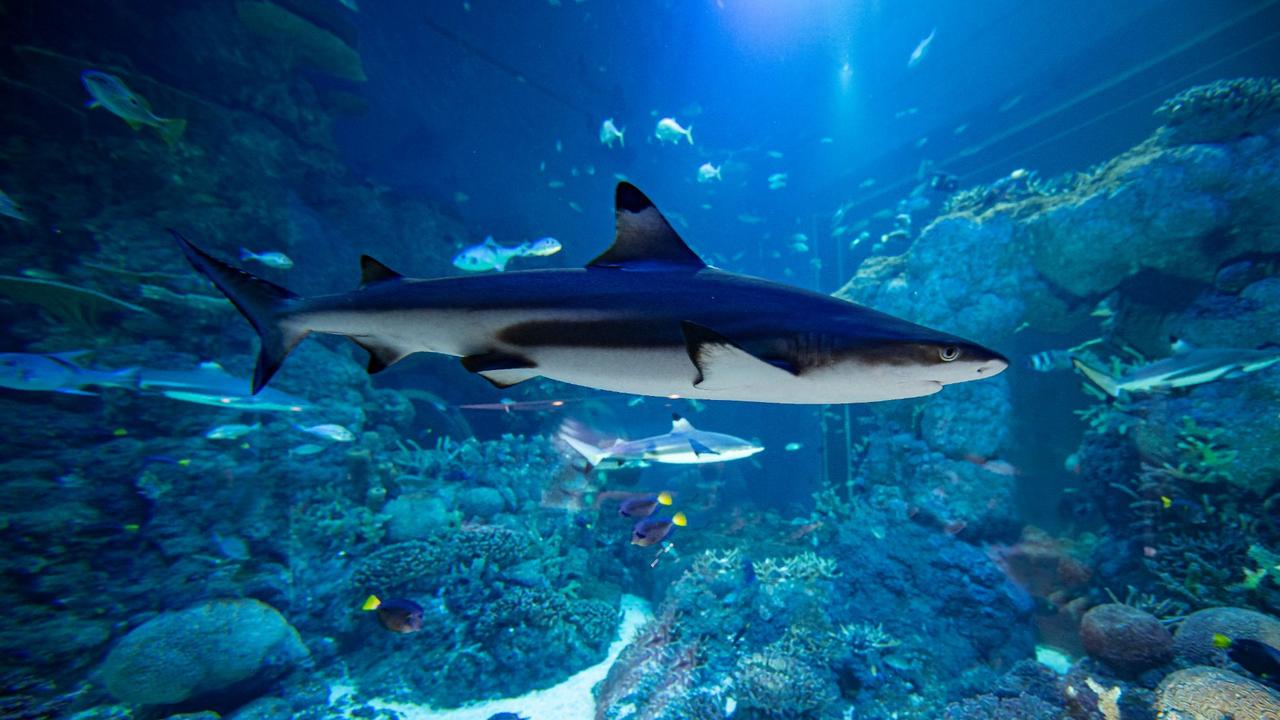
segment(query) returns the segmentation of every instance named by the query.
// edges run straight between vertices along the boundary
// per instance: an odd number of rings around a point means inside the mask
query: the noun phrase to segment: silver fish
[[[503,388],[538,376],[593,388],[640,395],[799,404],[866,402],[929,395],[949,384],[992,377],[1007,368],[1006,358],[980,345],[833,297],[708,267],[685,243],[644,194],[626,182],[616,190],[616,236],[613,245],[584,269],[561,269],[435,279],[407,279],[366,255],[362,259],[362,284],[354,292],[303,298],[216,259],[173,232],[188,260],[226,294],[259,332],[262,344],[252,386],[255,392],[265,387],[291,349],[313,332],[346,336],[370,353],[369,372],[378,372],[416,351],[459,356],[464,368]]]
[[[183,119],[167,119],[155,115],[146,99],[130,90],[120,78],[100,71],[86,69],[81,76],[82,83],[92,98],[85,105],[91,109],[102,107],[124,120],[135,131],[145,125],[153,127],[167,144],[172,145],[178,141],[186,128],[187,121]]]

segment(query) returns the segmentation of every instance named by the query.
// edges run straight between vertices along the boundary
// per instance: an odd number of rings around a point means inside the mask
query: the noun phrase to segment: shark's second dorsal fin
[[[377,260],[367,255],[362,255],[360,259],[361,271],[360,288],[372,284],[386,281],[402,279],[402,275],[392,270]]]
[[[614,243],[605,252],[587,264],[587,268],[613,268],[631,270],[684,270],[695,272],[706,267],[702,259],[687,246],[646,195],[629,183],[620,181],[615,194],[616,233]]]
[[[694,429],[689,421],[678,414],[672,414],[672,428],[671,432],[686,432],[691,431]]]

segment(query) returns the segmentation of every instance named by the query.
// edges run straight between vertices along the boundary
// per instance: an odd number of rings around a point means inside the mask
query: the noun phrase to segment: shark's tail
[[[1079,359],[1073,357],[1071,362],[1073,366],[1081,372],[1085,377],[1096,385],[1108,395],[1113,398],[1118,397],[1120,392],[1119,388],[1115,379],[1101,370],[1090,366]]]
[[[268,383],[290,351],[309,334],[309,330],[283,322],[292,303],[298,296],[286,289],[241,270],[211,256],[184,238],[176,231],[170,230],[188,259],[195,268],[211,280],[250,322],[260,337],[261,347],[252,382],[252,391],[255,395]]]

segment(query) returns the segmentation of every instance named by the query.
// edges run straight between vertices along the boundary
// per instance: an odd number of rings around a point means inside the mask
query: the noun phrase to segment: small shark
[[[217,363],[207,362],[202,364],[195,370],[153,370],[145,369],[137,371],[136,386],[140,391],[154,393],[176,400],[212,406],[264,412],[303,412],[310,404],[302,399],[274,389],[267,389],[262,392],[249,395],[245,393],[245,381],[228,373]]]
[[[672,429],[668,434],[633,440],[617,439],[611,447],[599,448],[562,431],[558,436],[588,461],[587,471],[607,461],[622,463],[633,461],[648,461],[671,464],[699,464],[725,462],[748,457],[765,449],[749,441],[725,434],[702,431],[693,427],[690,422],[679,415],[673,415]]]
[[[74,361],[89,351],[72,351],[52,354],[0,353],[0,387],[25,391],[41,391],[90,396],[96,394],[82,389],[87,386],[138,389],[138,370],[133,368],[120,370],[107,370],[83,368]]]
[[[1207,348],[1203,349],[1188,349],[1166,358],[1133,369],[1117,378],[1076,358],[1071,363],[1088,379],[1113,398],[1125,393],[1154,393],[1206,383],[1221,379],[1234,379],[1269,367],[1280,361],[1280,349],[1257,350],[1228,348]]]
[[[612,246],[582,269],[538,270],[432,279],[408,279],[368,256],[362,256],[362,284],[352,292],[304,298],[217,259],[171,230],[192,266],[212,280],[259,332],[261,346],[252,386],[255,393],[267,385],[289,352],[311,332],[346,336],[369,352],[368,372],[375,374],[416,351],[459,356],[464,367],[502,389],[538,376],[598,389],[639,395],[797,404],[867,402],[930,395],[948,384],[992,377],[1008,367],[1005,357],[978,344],[836,298],[708,267],[682,240],[646,195],[623,181],[616,188],[616,236]]]

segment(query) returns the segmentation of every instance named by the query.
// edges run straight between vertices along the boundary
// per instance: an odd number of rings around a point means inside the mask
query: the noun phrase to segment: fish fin
[[[494,253],[495,256],[494,261],[494,269],[499,272],[504,272],[507,265],[513,256],[499,250]]]
[[[687,527],[687,516],[682,512],[676,512],[673,516],[671,521],[673,525],[680,527]]]
[[[54,391],[61,394],[83,396],[97,396],[97,393],[95,393],[77,389],[65,388]]]
[[[89,350],[76,350],[50,354],[46,355],[47,358],[61,365],[77,369],[81,369],[76,360],[93,352]]]
[[[283,322],[292,304],[298,296],[286,289],[230,265],[207,254],[171,228],[170,232],[177,241],[190,263],[210,280],[228,298],[253,326],[259,335],[261,346],[252,382],[252,394],[257,394],[272,378],[290,351],[309,334],[310,330]]]
[[[126,123],[129,127],[135,131],[139,130],[143,127],[143,123],[127,118],[123,118]]]
[[[402,275],[392,270],[382,263],[368,255],[362,255],[360,259],[361,271],[360,288],[366,287],[371,284],[402,279]]]
[[[88,109],[95,109],[102,106],[102,104],[97,98],[91,98],[85,101],[85,107]]]
[[[673,497],[669,491],[662,491],[657,496],[658,503],[665,506],[670,506],[673,501]]]
[[[1115,379],[1098,369],[1090,366],[1079,359],[1072,357],[1072,365],[1083,374],[1086,378],[1097,386],[1111,397],[1114,398],[1118,397],[1120,391]]]
[[[366,369],[370,375],[379,373],[398,362],[413,352],[389,345],[379,344],[363,337],[348,336],[354,343],[369,353],[369,357]]]
[[[609,451],[589,444],[570,435],[561,433],[560,437],[562,440],[586,459],[588,463],[589,468],[596,466],[609,457]]]
[[[463,357],[461,361],[464,368],[473,373],[479,374],[499,389],[506,388],[537,376],[536,363],[520,356],[498,352],[492,352]]]
[[[362,605],[362,611],[370,611],[375,610],[382,604],[380,599],[376,595],[370,594]]]
[[[723,390],[750,385],[762,385],[799,374],[784,366],[765,360],[746,351],[715,331],[685,320],[681,324],[688,354],[697,371],[697,376],[693,383],[694,387],[706,390]]]
[[[678,414],[672,414],[672,428],[671,432],[686,432],[691,431],[694,429],[689,421]]]
[[[625,128],[618,132],[618,140],[621,148],[625,148],[625,137],[624,139],[625,132]]]
[[[709,455],[719,455],[720,453],[708,447],[702,443],[694,439],[690,438],[688,441],[691,448],[696,456]]]
[[[677,269],[695,272],[706,267],[705,262],[687,246],[646,195],[628,182],[620,182],[617,186],[615,196],[616,233],[614,242],[606,251],[588,263],[587,268],[616,268],[630,270],[670,270]]]
[[[161,119],[155,127],[161,138],[165,141],[168,146],[172,146],[179,141],[185,131],[187,123],[186,119]]]
[[[694,143],[692,136],[692,124],[686,130],[685,135],[689,145]]]
[[[1217,648],[1222,649],[1229,648],[1232,644],[1232,639],[1221,633],[1215,633],[1212,637],[1212,645]]]

